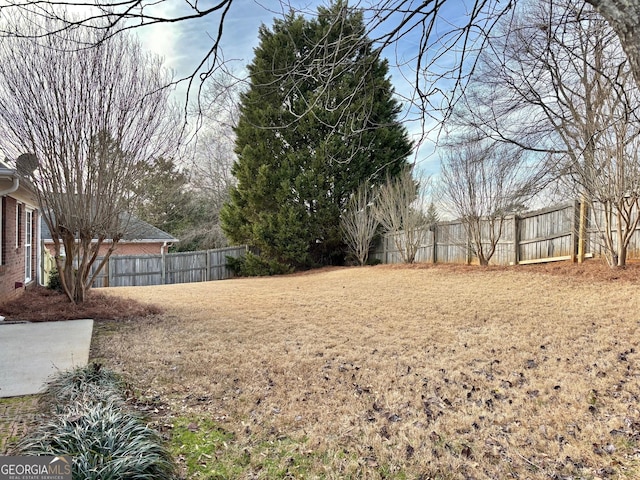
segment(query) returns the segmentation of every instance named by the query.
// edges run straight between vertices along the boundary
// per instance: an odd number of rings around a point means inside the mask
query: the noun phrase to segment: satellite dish
[[[19,156],[16,160],[16,168],[19,174],[23,176],[29,176],[39,167],[39,163],[35,155],[31,153],[24,153]]]

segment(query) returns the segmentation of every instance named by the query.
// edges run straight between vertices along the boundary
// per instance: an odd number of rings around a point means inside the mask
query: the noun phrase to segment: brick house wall
[[[112,253],[113,256],[124,255],[147,255],[145,254],[160,255],[163,251],[167,254],[169,245],[179,241],[171,235],[147,223],[140,220],[133,216],[126,218],[128,224],[124,237],[117,245],[115,249]],[[55,255],[55,249],[51,234],[45,220],[40,221],[41,229],[41,234],[43,246],[42,259],[43,268],[42,269],[41,282],[46,285],[49,279],[50,273],[55,267],[55,260],[52,255]],[[98,258],[104,256],[108,251],[111,246],[111,241],[106,241],[101,244],[98,254]]]
[[[164,242],[119,242],[113,254],[122,255],[160,254]],[[104,251],[108,250],[108,246],[103,245]],[[167,253],[168,249],[166,246],[163,251]]]
[[[152,254],[160,254],[164,242],[138,242],[120,241],[112,254],[113,255],[129,255]],[[99,256],[103,256],[107,252],[110,247],[110,243],[103,243],[100,248],[99,252]],[[54,246],[52,242],[46,242],[45,240],[44,246],[52,256],[54,253]],[[164,250],[166,254],[168,250],[166,246]]]
[[[1,250],[0,271],[0,302],[13,298],[18,295],[27,287],[37,283],[38,273],[38,231],[39,217],[37,209],[30,205],[21,202],[10,196],[1,197],[1,233],[0,246]],[[25,264],[27,247],[25,243],[26,237],[27,211],[32,211],[31,234],[31,258],[30,281],[25,285]]]

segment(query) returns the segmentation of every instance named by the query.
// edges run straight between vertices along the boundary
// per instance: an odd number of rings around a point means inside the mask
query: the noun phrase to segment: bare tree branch
[[[612,266],[625,264],[627,247],[638,223],[637,203],[640,180],[638,176],[638,136],[640,132],[640,95],[629,63],[614,32],[602,17],[589,7],[577,7],[571,2],[558,0],[524,9],[508,27],[505,34],[492,41],[494,50],[502,53],[501,57],[485,55],[476,93],[467,97],[470,103],[465,114],[473,126],[501,141],[509,142],[529,151],[546,151],[559,160],[552,167],[557,170],[557,176],[590,206],[593,213],[592,221],[597,228],[607,258]]]
[[[90,272],[105,240],[112,241],[107,257],[126,232],[128,218],[126,213],[132,199],[132,182],[141,172],[140,166],[150,158],[174,152],[179,142],[177,117],[172,113],[167,91],[159,88],[168,78],[157,58],[142,52],[139,44],[126,35],[111,39],[90,50],[79,51],[71,47],[79,42],[92,42],[87,30],[64,30],[61,34],[36,40],[32,37],[4,39],[0,46],[0,120],[6,128],[0,144],[5,154],[14,157],[26,152],[38,159],[39,165],[31,177],[44,219],[52,235],[57,265],[65,291],[72,301],[82,302],[97,272]],[[58,29],[54,23],[50,30]]]
[[[377,194],[374,203],[374,212],[377,219],[386,232],[392,235],[397,249],[401,254],[404,263],[414,263],[418,250],[426,239],[428,232],[427,218],[425,214],[426,190],[428,181],[417,182],[414,178],[411,169],[406,169],[394,179],[388,179],[386,183],[378,188]]]
[[[374,212],[373,207],[374,192],[371,185],[366,182],[358,188],[349,201],[345,210],[341,216],[341,226],[346,244],[352,254],[360,265],[365,265],[367,261],[372,242],[376,234],[379,224]]]
[[[394,67],[413,85],[410,91],[397,92],[420,115],[423,129],[430,130],[429,124],[439,125],[448,118],[454,106],[464,92],[469,80],[476,72],[478,54],[487,47],[487,40],[499,20],[506,17],[519,1],[477,0],[470,2],[461,11],[461,3],[448,0],[387,0],[380,2],[361,0],[351,4],[349,8],[361,9],[365,15],[373,48],[389,58]],[[205,8],[201,8],[198,2],[185,2],[179,10],[169,10],[170,0],[77,1],[9,0],[0,7],[0,14],[7,18],[16,17],[26,11],[43,21],[47,19],[65,20],[65,24],[53,31],[40,30],[36,35],[60,34],[61,29],[85,28],[92,29],[99,28],[102,32],[101,41],[126,31],[152,25],[186,23],[206,17],[214,19],[215,32],[212,36],[212,46],[195,64],[192,71],[170,84],[186,82],[188,99],[192,94],[197,82],[197,98],[202,91],[202,83],[224,67],[224,56],[220,46],[225,33],[225,22],[238,3],[231,0],[220,0]],[[617,34],[628,57],[636,83],[640,83],[640,3],[626,0],[583,0],[595,7],[608,21]],[[351,52],[344,52],[333,56],[319,57],[318,52],[337,46],[321,40],[318,44],[318,50],[302,53],[325,59],[315,73],[321,70],[328,80],[340,73],[340,65],[350,59]],[[288,14],[296,9],[290,0],[281,0],[275,5],[268,6],[275,13]],[[67,20],[63,11],[85,12],[78,20]],[[25,35],[17,29],[6,29],[1,33],[8,36]],[[413,45],[410,52],[398,46],[405,43]],[[256,8],[265,8],[256,2]],[[310,108],[304,113],[311,113],[314,109]],[[302,9],[297,9],[301,13],[308,13]],[[95,20],[101,20],[96,28]]]

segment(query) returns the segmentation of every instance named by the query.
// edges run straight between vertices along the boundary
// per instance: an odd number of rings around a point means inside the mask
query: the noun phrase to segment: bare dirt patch
[[[299,275],[165,286],[109,289],[108,296],[158,305],[165,314],[144,320],[96,325],[91,357],[127,374],[147,397],[163,403],[171,413],[158,420],[170,431],[175,419],[187,417],[185,432],[197,432],[213,422],[226,439],[195,462],[208,468],[228,462],[227,478],[274,478],[265,468],[265,445],[288,445],[279,467],[280,478],[321,478],[526,479],[633,478],[640,477],[640,301],[636,266],[612,276],[578,265],[481,269],[477,267],[387,266],[330,269]]]

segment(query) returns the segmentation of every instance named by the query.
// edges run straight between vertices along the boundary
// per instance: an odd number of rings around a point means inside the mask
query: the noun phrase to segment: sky
[[[221,45],[225,60],[231,65],[234,72],[241,76],[253,57],[253,49],[258,45],[258,29],[262,23],[270,27],[274,18],[284,14],[283,3],[306,12],[315,12],[318,4],[326,3],[319,0],[234,0],[225,22]],[[167,66],[173,70],[177,78],[181,78],[192,73],[202,58],[211,47],[218,28],[219,15],[214,14],[204,18],[177,23],[146,27],[137,31],[145,47],[163,57]],[[438,174],[439,160],[434,150],[435,132],[423,139],[423,126],[419,121],[411,120],[417,117],[417,113],[406,108],[406,117],[404,123],[414,141],[422,141],[413,159],[421,173],[426,176]],[[396,58],[411,58],[417,48],[417,40],[409,35],[396,45],[393,51],[386,52],[390,62],[390,75],[395,88],[400,95],[411,96],[413,91],[413,73],[402,72],[393,66],[398,63]],[[158,7],[164,15],[176,15],[184,2],[177,0],[169,0]],[[465,0],[453,0],[450,14],[464,16]],[[181,85],[177,91],[178,96],[184,98],[186,85]],[[432,128],[436,122],[432,122],[425,128]],[[203,7],[209,6],[203,3]]]

